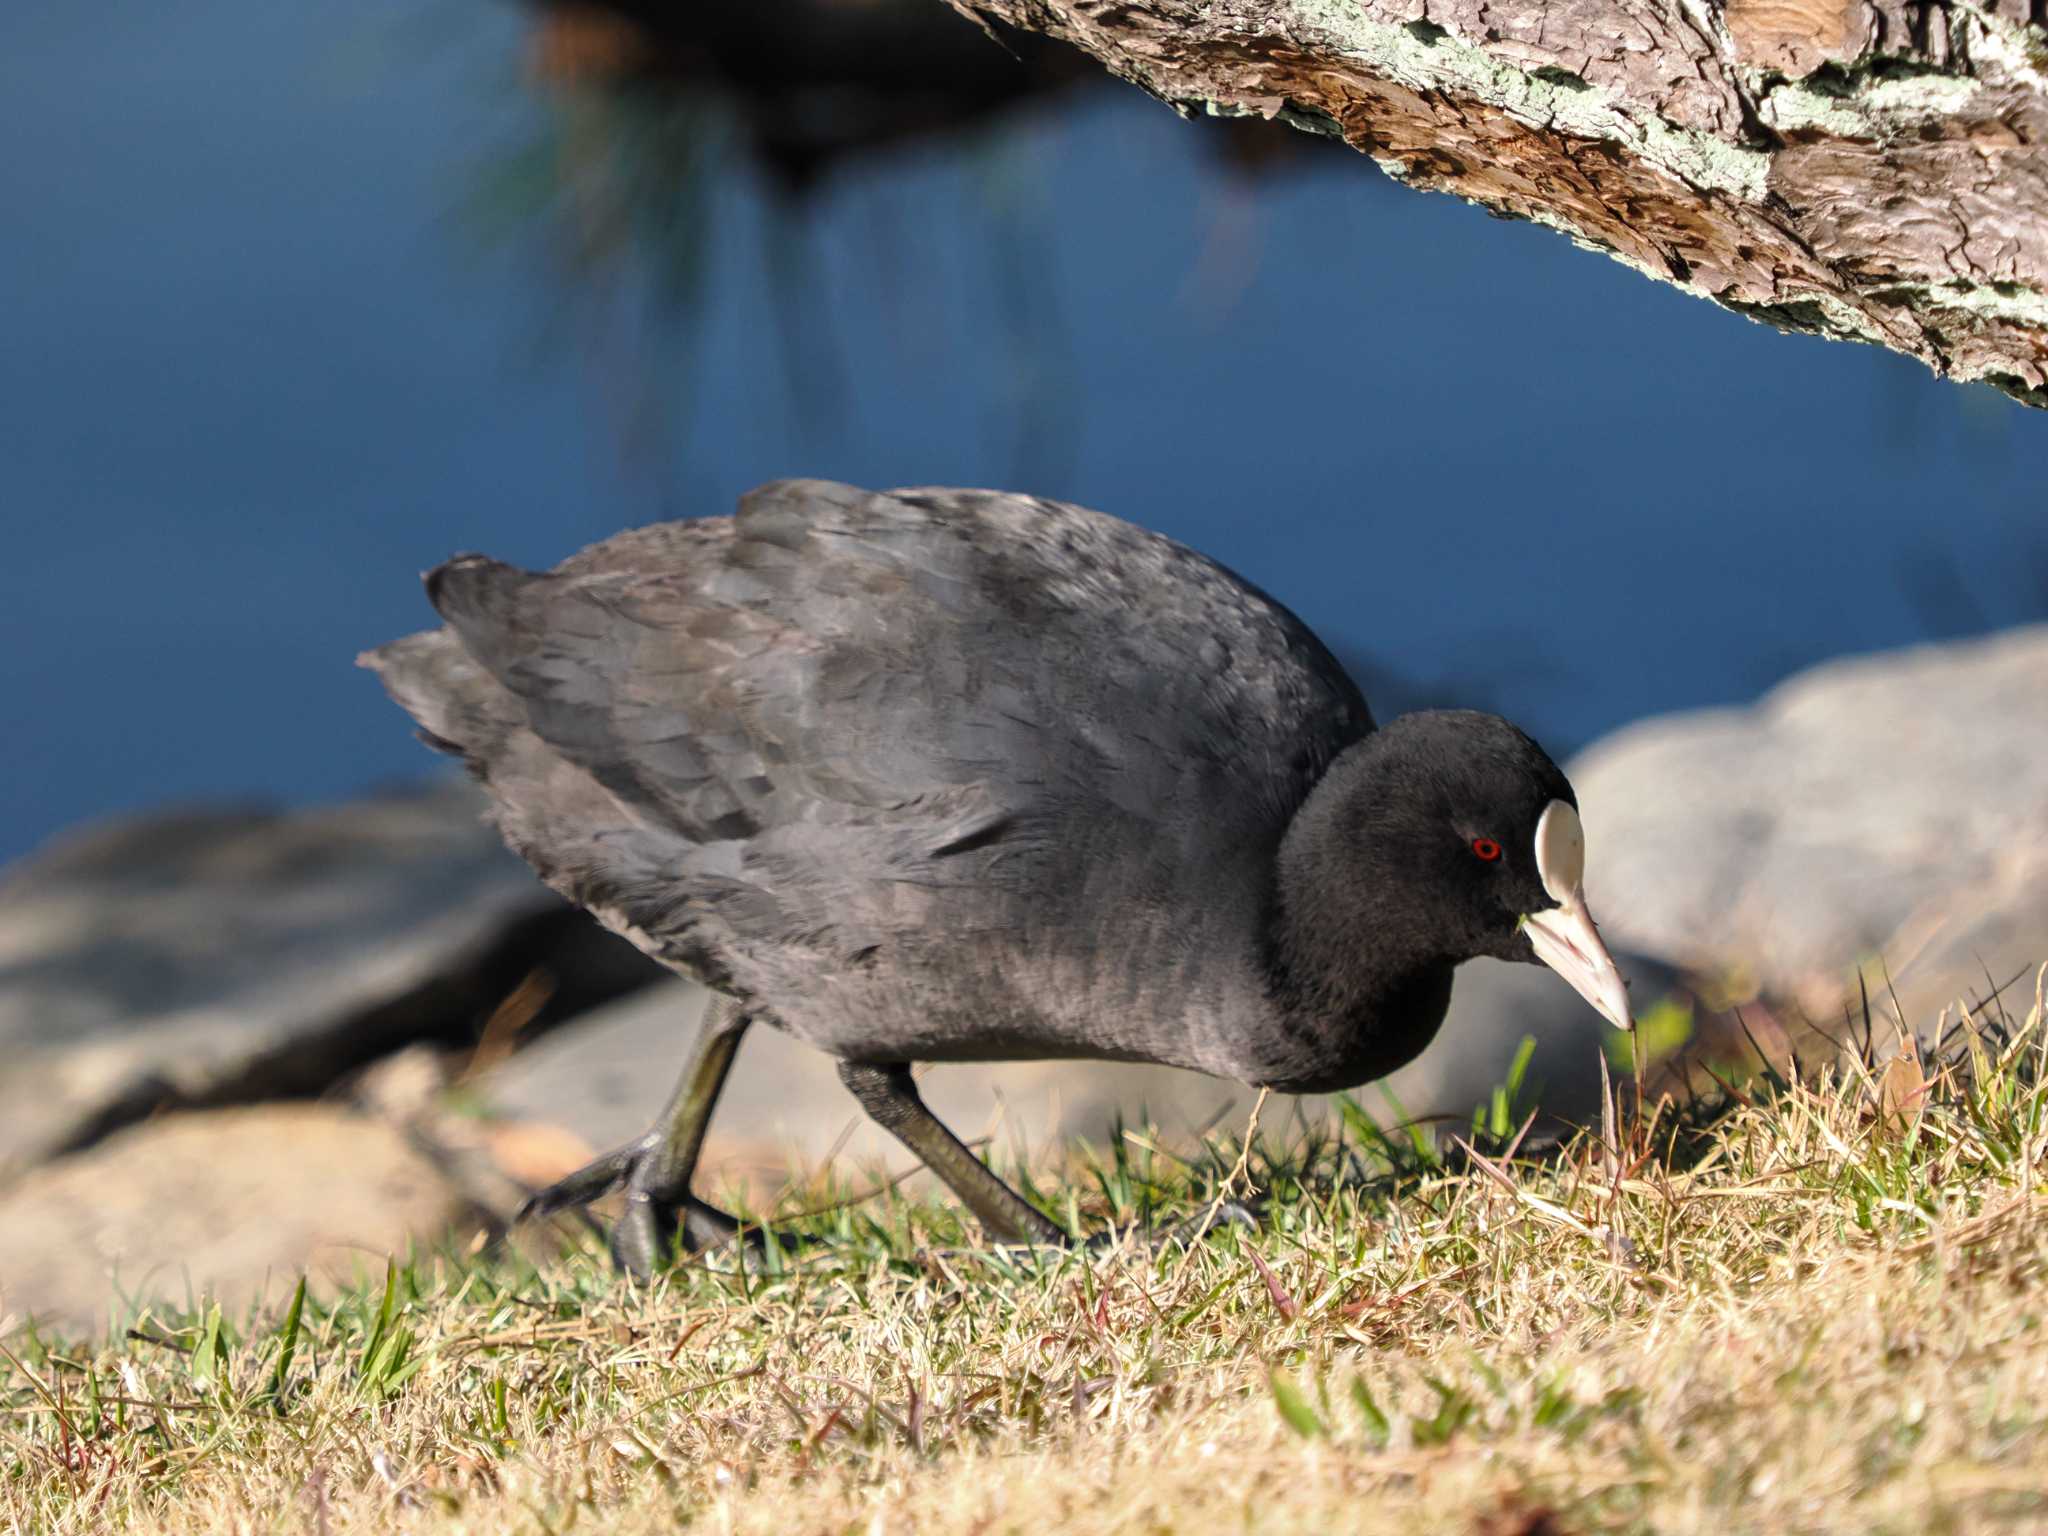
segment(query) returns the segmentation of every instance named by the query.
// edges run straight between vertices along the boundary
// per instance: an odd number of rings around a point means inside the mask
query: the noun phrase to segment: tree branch
[[[1456,193],[1500,215],[1545,223],[1647,274],[1782,329],[1876,343],[1920,359],[1945,377],[1985,380],[2032,405],[2048,407],[2048,0],[950,0],[957,10],[1068,40],[1183,113],[1256,114],[1339,137],[1409,185]]]

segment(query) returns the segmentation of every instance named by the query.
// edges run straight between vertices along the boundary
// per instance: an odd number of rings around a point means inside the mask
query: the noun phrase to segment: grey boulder
[[[212,1296],[233,1312],[256,1300],[287,1298],[302,1272],[318,1285],[378,1274],[388,1256],[458,1234],[468,1208],[456,1190],[398,1129],[330,1105],[266,1105],[174,1115],[123,1130],[88,1151],[32,1171],[0,1193],[0,1315],[26,1316],[70,1330],[96,1330],[154,1302],[178,1306]]]
[[[463,1040],[533,970],[543,971],[558,1014],[613,996],[649,978],[649,963],[545,890],[480,820],[481,800],[465,783],[448,782],[409,792],[294,813],[236,810],[156,814],[72,832],[0,874],[0,1179],[155,1111],[317,1092],[351,1069],[418,1037]]]
[[[1860,967],[1888,1011],[1887,971],[1907,1020],[1920,1028],[1955,1000],[1980,996],[2020,973],[2024,1000],[2033,999],[2032,968],[2048,958],[2048,625],[1988,637],[1834,661],[1791,678],[1750,707],[1691,712],[1638,722],[1594,744],[1568,766],[1589,830],[1589,891],[1611,940],[1688,968],[1747,976],[1760,990],[1796,1000],[1813,1019],[1840,1019]]]

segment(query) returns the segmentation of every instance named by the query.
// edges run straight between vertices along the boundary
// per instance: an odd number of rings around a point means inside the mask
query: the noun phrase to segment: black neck
[[[1335,759],[1292,819],[1279,850],[1266,938],[1269,994],[1301,1056],[1299,1077],[1281,1086],[1310,1089],[1351,1086],[1383,1074],[1413,1058],[1434,1035],[1447,1009],[1455,957],[1405,898],[1401,870],[1379,867],[1372,833],[1374,817],[1386,801],[1388,767],[1382,758],[1383,732],[1356,743]]]

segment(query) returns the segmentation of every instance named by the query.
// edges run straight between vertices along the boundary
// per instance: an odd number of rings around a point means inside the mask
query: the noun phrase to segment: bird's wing
[[[1047,859],[1076,869],[1144,850],[1158,885],[1247,839],[1276,837],[1329,758],[1372,727],[1363,699],[1330,655],[1290,613],[1209,560],[1133,526],[1064,504],[990,492],[924,489],[875,494],[825,482],[770,484],[744,498],[736,518],[663,525],[610,539],[542,575],[467,556],[435,572],[429,590],[464,655],[522,710],[532,738],[607,794],[639,832],[630,890],[612,891],[649,930],[686,926],[714,906],[727,936],[779,943],[806,932],[840,955],[878,943],[895,922],[929,920],[921,900],[878,901],[877,886],[989,890],[1008,881],[1048,889]]]

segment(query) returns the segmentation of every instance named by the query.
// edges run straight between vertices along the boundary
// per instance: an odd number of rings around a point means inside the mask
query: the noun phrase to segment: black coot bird
[[[1463,711],[1414,713],[1377,727],[1356,684],[1294,614],[1211,559],[1102,513],[1021,495],[947,488],[873,493],[829,482],[783,481],[753,491],[733,516],[667,523],[617,535],[540,574],[466,554],[427,575],[427,594],[446,624],[364,656],[433,747],[461,756],[485,787],[504,838],[556,889],[661,962],[718,993],[670,1106],[651,1133],[536,1196],[528,1210],[547,1212],[627,1189],[614,1256],[643,1274],[677,1238],[693,1247],[729,1237],[734,1224],[688,1188],[707,1122],[744,1030],[760,1018],[832,1054],[860,1105],[935,1171],[997,1239],[1063,1244],[1070,1235],[991,1174],[923,1105],[910,1063],[1075,1056],[1159,1062],[1287,1091],[1337,1090],[1376,1078],[1416,1057],[1443,1021],[1457,964],[1478,955],[1547,962],[1614,1024],[1628,1027],[1629,1001],[1582,898],[1583,837],[1571,785],[1537,743],[1500,717]]]

